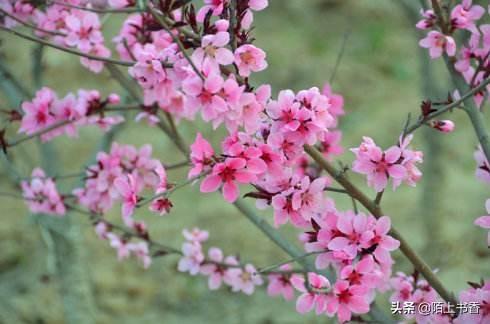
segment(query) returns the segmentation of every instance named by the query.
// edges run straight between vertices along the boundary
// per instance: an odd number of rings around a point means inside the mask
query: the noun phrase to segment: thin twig
[[[15,16],[0,8],[0,13],[20,23],[21,24],[26,26],[32,29],[36,30],[49,34],[61,36],[66,36],[66,34],[62,32],[56,31],[47,30],[39,27],[28,22],[26,22]]]
[[[94,55],[81,52],[77,50],[61,46],[58,45],[40,38],[29,35],[23,33],[0,25],[0,29],[30,41],[42,44],[68,53],[87,58],[93,60],[105,62],[125,66],[133,66],[136,62],[125,61],[102,57]]]
[[[332,85],[341,62],[344,55],[347,42],[351,32],[349,28],[346,32],[345,30],[343,37],[341,45],[339,52],[337,56],[335,65],[329,80],[330,85]]]

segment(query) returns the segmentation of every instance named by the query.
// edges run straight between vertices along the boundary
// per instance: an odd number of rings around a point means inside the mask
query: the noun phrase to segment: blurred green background
[[[396,1],[272,0],[269,8],[255,15],[256,44],[267,51],[269,68],[255,76],[254,83],[270,82],[275,94],[279,89],[290,88],[296,91],[313,86],[321,86],[331,77],[346,32],[348,36],[344,53],[333,84],[333,90],[344,95],[346,115],[341,120],[345,153],[339,160],[349,165],[354,157],[347,149],[359,145],[362,135],[372,136],[383,148],[392,145],[399,135],[408,113],[417,116],[422,95],[421,86],[420,59],[414,25]],[[432,176],[424,176],[416,188],[402,186],[395,193],[388,191],[383,199],[384,209],[399,230],[439,273],[443,283],[456,292],[466,287],[466,281],[476,281],[490,274],[489,252],[486,246],[486,232],[472,224],[475,218],[485,213],[484,202],[489,197],[488,188],[474,178],[475,163],[472,156],[477,142],[470,125],[463,114],[456,112],[449,117],[456,122],[456,132],[446,135],[429,130],[417,131],[413,146],[424,151],[428,160],[422,167],[432,166]],[[303,316],[296,313],[294,303],[267,297],[262,288],[253,297],[231,293],[225,288],[210,293],[206,279],[176,272],[177,256],[154,259],[153,265],[146,272],[133,259],[119,264],[112,248],[97,238],[86,216],[70,213],[71,221],[81,228],[84,241],[81,254],[85,257],[99,323],[327,323],[328,318],[311,314]],[[59,294],[60,282],[55,274],[52,242],[43,226],[45,216],[31,216],[21,201],[0,197],[0,320],[30,323],[64,323],[62,301]],[[242,259],[263,267],[288,258],[217,193],[201,195],[195,185],[173,195],[174,208],[171,214],[161,218],[141,209],[135,216],[148,222],[153,239],[180,247],[182,228],[196,226],[209,230],[211,238],[207,246],[221,246],[227,254],[239,253]],[[124,91],[105,73],[94,75],[81,67],[78,58],[46,48],[42,64],[45,71],[42,84],[56,89],[60,97],[79,88],[98,89],[105,94]],[[57,156],[50,156],[48,163],[58,165],[57,175],[79,171],[94,151],[102,133],[93,129],[85,129],[78,140],[59,138],[53,142],[58,151]],[[182,159],[167,138],[157,129],[133,123],[115,137],[117,142],[138,145],[153,143],[154,155],[166,163],[178,162]],[[2,61],[29,88],[34,89],[31,72],[32,43],[0,33]],[[12,149],[11,156],[22,176],[27,176],[34,166],[40,165],[39,146],[33,141]],[[190,142],[198,129],[216,145],[224,133],[202,123],[182,122],[179,127]],[[436,83],[443,93],[450,88],[441,62],[433,62]],[[108,41],[113,37],[121,23],[120,15],[104,16]],[[395,270],[411,272],[412,268],[400,252],[395,252]],[[8,170],[0,172],[0,190],[13,192]],[[291,226],[284,226],[280,231],[296,242],[297,233]],[[178,182],[185,177],[185,170],[170,172],[169,179]],[[360,176],[352,175],[352,179],[374,196],[373,190],[366,187]],[[340,208],[350,208],[350,202],[336,195]],[[429,137],[440,143],[436,149],[427,149]],[[2,108],[10,108],[3,92],[0,96]],[[389,311],[386,294],[377,299]],[[110,219],[119,220],[119,208],[114,208]],[[272,219],[270,210],[260,214],[268,220]],[[67,180],[63,185],[68,189],[75,183]]]

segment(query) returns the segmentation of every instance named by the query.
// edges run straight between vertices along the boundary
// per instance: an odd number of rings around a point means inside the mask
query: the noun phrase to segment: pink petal
[[[225,182],[223,188],[223,195],[226,201],[232,203],[237,200],[239,193],[238,187],[234,182],[228,181],[229,182]]]
[[[208,175],[202,182],[200,186],[200,191],[203,192],[207,193],[208,192],[212,192],[216,191],[219,187],[221,185],[222,181],[221,177],[217,175]]]
[[[311,311],[314,305],[314,295],[307,293],[305,293],[300,296],[297,300],[296,305],[296,309],[298,312],[303,314],[308,312]]]

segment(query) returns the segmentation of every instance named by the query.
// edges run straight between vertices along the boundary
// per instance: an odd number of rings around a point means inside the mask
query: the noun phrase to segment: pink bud
[[[110,94],[108,98],[108,102],[111,104],[118,104],[120,103],[120,99],[119,95],[115,94]]]
[[[455,130],[455,124],[450,120],[435,120],[430,123],[430,127],[431,127],[440,131],[444,133],[449,133]]]

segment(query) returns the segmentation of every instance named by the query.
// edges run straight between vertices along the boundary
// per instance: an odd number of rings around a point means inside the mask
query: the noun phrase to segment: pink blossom
[[[334,157],[343,153],[343,148],[340,144],[341,139],[342,135],[341,131],[331,131],[326,134],[320,144],[320,149],[323,154],[328,160],[332,160],[333,158]]]
[[[337,218],[337,227],[342,235],[333,238],[328,244],[328,248],[333,251],[341,251],[351,258],[349,259],[354,259],[363,248],[367,248],[371,246],[370,242],[366,242],[366,236],[371,234],[368,217],[362,213],[356,214],[350,211],[347,211]]]
[[[255,287],[263,284],[263,280],[261,276],[257,272],[254,266],[250,264],[246,264],[244,268],[230,268],[228,271],[230,278],[230,282],[232,289],[232,291],[236,292],[241,291],[247,295],[251,295],[254,291]]]
[[[198,133],[194,142],[191,146],[190,158],[193,166],[188,174],[188,178],[193,178],[200,174],[204,171],[208,171],[213,162],[214,151],[212,147],[209,142],[204,139],[200,133]]]
[[[200,229],[196,227],[191,230],[185,229],[184,229],[182,233],[186,240],[190,242],[199,243],[205,242],[209,237],[209,233],[206,231]]]
[[[86,67],[91,71],[95,73],[99,73],[103,70],[104,64],[102,61],[98,60],[92,60],[85,57],[82,57],[80,60],[81,64]],[[106,58],[110,57],[111,53],[109,49],[102,44],[95,44],[87,51],[87,55],[88,54],[100,57]]]
[[[364,285],[350,285],[348,281],[338,280],[333,287],[332,294],[328,295],[326,303],[326,313],[329,315],[337,314],[339,322],[343,323],[351,320],[352,314],[364,314],[370,311],[369,302],[367,295],[369,291]]]
[[[65,39],[66,44],[70,46],[76,46],[81,51],[86,53],[89,52],[92,46],[103,42],[103,37],[100,29],[100,25],[97,14],[84,11],[77,11],[76,14],[69,15],[65,19],[68,34]]]
[[[236,182],[244,184],[252,182],[255,180],[255,175],[245,169],[247,160],[239,158],[227,158],[224,162],[215,164],[212,170],[212,174],[207,176],[202,182],[200,188],[201,192],[215,192],[223,183],[223,196],[225,200],[231,203],[237,199],[239,195],[239,190]]]
[[[215,34],[209,34],[202,37],[201,47],[194,50],[192,54],[192,60],[197,66],[202,67],[209,63],[213,64],[226,65],[233,63],[234,58],[232,52],[228,49],[225,46],[229,43],[230,39],[228,32],[222,31]]]
[[[233,279],[230,274],[230,269],[233,269],[234,266],[239,266],[238,262],[235,257],[231,256],[224,258],[223,253],[219,248],[214,247],[209,249],[208,254],[209,259],[201,266],[201,273],[204,275],[209,276],[208,281],[208,285],[210,290],[215,290],[219,288],[223,282],[229,284]]]
[[[188,104],[202,109],[201,113],[204,120],[209,122],[210,121],[217,118],[220,114],[226,112],[228,108],[227,102],[221,97],[220,92],[224,84],[224,82],[221,76],[217,74],[214,74],[207,77],[204,81],[200,78],[196,76],[196,77],[186,79],[183,83],[183,90],[188,96]]]
[[[268,5],[268,0],[249,0],[248,2],[249,8],[255,11],[260,11],[265,9]]]
[[[433,128],[438,130],[444,133],[449,133],[454,131],[455,127],[454,123],[450,120],[435,120],[430,122],[430,126]]]
[[[327,299],[326,295],[330,286],[328,279],[321,275],[309,271],[308,276],[308,281],[309,287],[306,287],[306,281],[304,277],[300,276],[291,279],[291,282],[295,289],[296,289],[302,293],[298,298],[296,302],[296,310],[300,313],[306,313],[315,308],[317,314],[323,313],[327,307],[326,303]]]
[[[476,178],[480,180],[485,182],[490,183],[490,164],[486,158],[486,157],[480,145],[479,145],[477,150],[474,153],[474,157],[477,163],[477,167],[475,173]]]
[[[196,17],[198,22],[203,22],[205,18],[209,11],[211,11],[213,16],[220,16],[223,11],[225,3],[226,4],[230,1],[228,0],[204,0],[204,4],[205,4],[198,12]]]
[[[459,324],[474,323],[482,324],[490,322],[490,284],[487,280],[480,285],[476,286],[476,285],[466,290],[462,291],[459,295],[459,302],[468,304],[471,303],[475,303],[480,306],[478,311],[468,312],[465,313],[461,312],[460,314],[454,321],[455,324]]]
[[[269,296],[273,296],[282,295],[285,300],[290,300],[294,298],[294,291],[292,281],[296,280],[300,280],[301,275],[297,274],[277,273],[273,273],[268,276],[269,285],[268,283],[267,292]],[[292,270],[291,265],[287,264],[280,266],[278,270],[284,271],[288,271]]]
[[[117,250],[117,252],[118,260],[121,261],[128,258],[130,255],[130,250],[127,241],[115,234],[111,232],[106,235],[107,236],[110,242],[110,246]]]
[[[58,192],[56,185],[52,178],[47,177],[42,169],[37,168],[32,171],[32,173],[30,181],[22,181],[21,186],[23,193],[23,197],[27,205],[32,213],[43,213],[53,215],[63,216],[66,212],[66,208],[64,204],[63,199]]]
[[[424,18],[425,19],[420,20],[416,25],[417,28],[422,29],[428,29],[432,28],[435,24],[437,20],[437,18],[432,9],[428,9],[430,10],[421,10],[420,13]]]
[[[368,185],[374,188],[378,192],[383,191],[387,185],[389,178],[402,179],[406,176],[407,171],[405,167],[400,164],[399,160],[402,154],[401,148],[393,146],[384,152],[377,146],[371,138],[364,137],[363,142],[359,148],[351,149],[352,152],[356,155],[356,159],[353,163],[352,171],[367,175]],[[396,187],[394,182],[394,188]]]
[[[95,231],[97,235],[100,239],[108,239],[108,233],[112,232],[111,231],[110,225],[104,221],[100,221],[96,224],[95,229]]]
[[[327,184],[327,178],[318,178],[312,181],[311,181],[309,176],[304,176],[299,185],[301,189],[294,191],[292,198],[292,207],[301,214],[304,219],[309,220],[312,216],[325,210],[326,204],[323,195],[323,191]]]
[[[420,46],[424,48],[428,48],[431,58],[437,58],[441,56],[445,51],[448,56],[454,56],[456,53],[456,45],[454,40],[451,36],[447,36],[437,31],[430,31],[426,38],[422,39],[419,43]]]
[[[360,285],[365,286],[371,288],[375,288],[380,278],[374,271],[375,267],[375,261],[371,255],[366,255],[354,265],[348,265],[342,268],[340,272],[340,278],[347,281],[351,285]]]
[[[267,68],[267,63],[265,59],[266,55],[262,49],[258,48],[250,44],[246,44],[241,46],[236,49],[234,55],[235,59],[235,63],[239,70],[239,74],[244,77],[250,76],[251,72],[258,72],[263,70]]]
[[[478,30],[475,25],[475,22],[481,18],[485,12],[484,8],[478,5],[472,5],[472,0],[463,0],[461,4],[456,5],[451,12],[451,25],[455,28],[462,29],[466,29],[474,33],[478,33]]]
[[[132,2],[133,1],[127,0],[108,0],[108,3],[110,7],[115,8],[117,9],[122,8],[129,6]]]
[[[140,241],[142,242],[134,243],[129,243],[127,246],[130,252],[134,254],[136,257],[141,263],[146,270],[149,266],[150,266],[152,261],[151,257],[149,253],[149,247],[147,242],[145,241]]]
[[[132,221],[131,217],[137,204],[138,200],[136,185],[136,180],[132,175],[128,175],[125,177],[120,177],[114,180],[114,185],[117,190],[122,198],[122,216],[127,226],[132,226]]]
[[[474,224],[485,229],[489,229],[490,231],[490,215],[485,215],[478,218],[474,221]],[[488,214],[489,213],[490,214],[490,199],[487,199],[485,206]],[[490,248],[490,232],[489,230],[488,237],[488,245]]]
[[[19,131],[30,135],[41,129],[49,126],[54,123],[56,119],[51,112],[52,107],[56,100],[56,95],[51,89],[44,87],[37,92],[32,102],[22,102],[22,109],[24,113]]]
[[[158,198],[154,200],[153,200],[149,208],[152,212],[159,214],[161,216],[168,214],[173,206],[172,202],[167,198]]]
[[[178,270],[181,272],[188,272],[192,275],[196,275],[199,273],[201,264],[204,260],[204,256],[202,252],[202,246],[197,242],[187,242],[182,245],[182,251],[183,255],[179,261],[178,266]]]
[[[363,233],[362,240],[366,246],[374,246],[376,247],[373,253],[374,256],[379,263],[387,264],[391,264],[393,262],[390,255],[390,252],[398,248],[400,244],[397,240],[388,235],[388,233],[391,227],[391,223],[390,218],[386,216],[383,216],[377,219],[374,227],[371,231]]]

